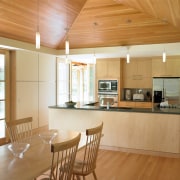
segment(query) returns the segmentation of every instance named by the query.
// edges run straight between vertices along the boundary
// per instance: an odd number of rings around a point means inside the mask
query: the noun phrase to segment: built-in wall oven
[[[109,106],[112,107],[117,107],[118,105],[118,80],[99,80],[98,83],[98,93],[99,105],[103,107]]]

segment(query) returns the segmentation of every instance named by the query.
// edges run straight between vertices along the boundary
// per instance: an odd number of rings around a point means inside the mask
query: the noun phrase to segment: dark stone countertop
[[[86,103],[78,103],[73,107],[68,107],[64,104],[65,105],[59,105],[49,106],[49,108],[60,109],[64,109],[81,110],[88,110],[105,111],[119,112],[123,112],[146,113],[152,113],[169,114],[180,114],[180,109],[178,108],[146,108],[138,108],[120,107],[111,107],[108,109],[105,107],[100,107],[98,104],[98,102],[88,102]]]

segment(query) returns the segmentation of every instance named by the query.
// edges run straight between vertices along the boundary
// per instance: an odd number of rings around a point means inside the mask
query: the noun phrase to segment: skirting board
[[[167,157],[176,158],[180,158],[180,153],[171,153],[165,152],[151,151],[138,149],[134,149],[126,148],[118,147],[106,146],[100,145],[100,149],[110,150],[114,151],[118,151],[132,153],[140,154],[151,155],[158,156]]]

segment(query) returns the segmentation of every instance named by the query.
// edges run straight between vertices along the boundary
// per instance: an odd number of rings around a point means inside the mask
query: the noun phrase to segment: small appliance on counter
[[[162,91],[154,91],[154,103],[161,103],[162,101]]]
[[[144,101],[144,94],[140,93],[141,94],[133,94],[133,101]]]
[[[125,100],[131,100],[131,90],[130,89],[126,89],[125,92]]]

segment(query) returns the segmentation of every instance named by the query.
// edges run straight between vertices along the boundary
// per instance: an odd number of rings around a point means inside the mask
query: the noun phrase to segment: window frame
[[[59,79],[58,74],[59,76],[58,69],[59,71],[58,65],[59,61],[61,63],[63,63],[69,66],[69,72],[66,73],[69,74],[69,78],[66,81],[67,84],[66,85],[70,87],[68,89],[69,99],[67,99],[67,101],[70,100],[75,101],[73,100],[80,102],[91,101],[95,101],[95,64],[89,64],[74,62],[66,63],[65,59],[57,58],[57,85],[56,90],[57,88],[57,95],[56,93],[57,101],[56,99],[57,105],[63,105],[65,102],[60,103],[59,92]],[[81,70],[77,70],[77,74],[78,80],[77,84],[83,87],[78,87],[77,90],[78,96],[78,100],[73,99],[75,98],[75,97],[73,93],[73,89],[70,88],[73,86],[72,80],[73,82],[73,77],[70,76],[73,74],[73,65],[78,66],[79,66]],[[88,73],[89,77],[87,77],[87,82],[89,83],[86,88],[85,88],[84,83],[84,81],[85,69]],[[84,88],[87,91],[86,94],[89,94],[87,95],[91,97],[87,99],[85,97],[85,93]],[[94,73],[92,77],[89,76],[92,75],[90,71],[91,71],[94,70]],[[93,80],[93,84],[94,84],[91,88],[90,86],[90,82],[92,85],[92,78]],[[84,65],[85,67],[85,68],[83,67]],[[92,90],[89,89],[93,88],[92,89]]]
[[[5,86],[5,119],[4,117],[5,122],[10,121],[11,113],[10,108],[11,110],[10,100],[11,94],[10,90],[11,84],[9,83],[11,83],[10,79],[11,75],[10,72],[11,74],[10,67],[10,52],[8,50],[4,50],[0,49],[0,54],[3,54],[5,58],[5,80],[4,78]],[[8,142],[8,137],[7,139],[8,135],[6,129],[5,130],[5,136],[4,138],[0,138],[0,145],[4,144]]]

